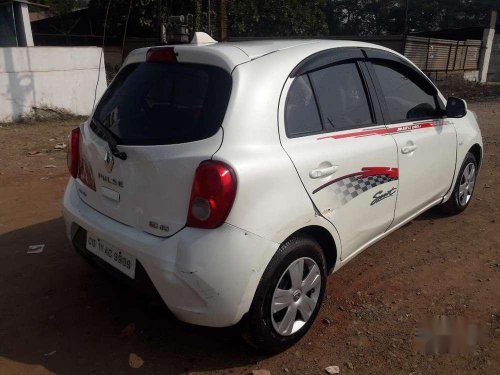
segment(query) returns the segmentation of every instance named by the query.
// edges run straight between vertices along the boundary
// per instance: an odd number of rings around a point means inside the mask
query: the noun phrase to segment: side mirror
[[[460,118],[464,117],[467,113],[467,106],[466,102],[462,99],[454,97],[450,97],[447,102],[446,109],[446,113],[447,117],[452,118]]]

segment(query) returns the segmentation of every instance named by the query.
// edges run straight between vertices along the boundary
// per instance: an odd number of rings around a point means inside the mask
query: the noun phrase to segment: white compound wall
[[[101,48],[95,47],[13,47],[11,48],[0,48],[0,122],[11,122],[31,113],[38,108],[62,109],[78,115],[89,115],[93,107],[95,90],[97,85],[97,101],[107,87],[103,56],[101,61],[100,76],[98,85],[99,61],[101,57]]]

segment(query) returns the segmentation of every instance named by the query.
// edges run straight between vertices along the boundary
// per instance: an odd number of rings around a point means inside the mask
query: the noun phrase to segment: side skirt
[[[349,262],[359,254],[369,247],[387,236],[393,232],[400,228],[432,207],[439,204],[443,201],[442,197],[434,201],[429,204],[397,225],[383,233],[374,238],[362,246],[343,260],[338,260],[336,264],[334,269],[329,273],[332,274],[341,268]]]

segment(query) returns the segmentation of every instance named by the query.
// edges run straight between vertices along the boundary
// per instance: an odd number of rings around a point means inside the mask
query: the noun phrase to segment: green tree
[[[227,0],[228,27],[229,35],[233,37],[259,37],[342,35],[378,35],[401,34],[406,31],[420,31],[484,25],[491,9],[499,9],[500,0],[250,0]],[[128,26],[128,35],[156,37],[158,33],[156,26],[158,11],[158,0],[132,0],[131,16]],[[162,9],[161,16],[164,20],[168,15],[193,14],[195,31],[207,30],[207,0],[162,0]],[[67,12],[88,2],[90,10],[98,21],[96,26],[103,27],[108,0],[40,0],[54,8],[58,14]],[[109,37],[119,37],[123,35],[126,18],[131,0],[112,0],[106,32]],[[212,30],[217,29],[217,18],[218,0],[212,0]],[[93,31],[97,34],[102,34],[102,29]]]
[[[325,14],[330,33],[336,35],[367,35],[402,34],[405,30],[412,31],[421,31],[484,25],[492,9],[498,9],[500,2],[496,0],[328,0],[325,9]],[[408,19],[406,17],[408,5]]]
[[[228,5],[228,27],[230,36],[306,36],[323,35],[327,33],[328,29],[324,11],[326,2],[323,0],[314,0],[310,1],[298,0],[255,0],[251,1],[241,0],[231,0]]]
[[[128,35],[133,36],[144,36],[155,37],[159,34],[156,26],[158,15],[158,0],[132,0],[132,5],[128,27]],[[107,26],[107,35],[112,36],[120,36],[123,32],[130,4],[130,0],[112,0],[110,8]],[[160,16],[162,20],[171,15],[181,15],[194,14],[196,8],[195,4],[198,0],[173,1],[175,0],[163,0],[162,3]],[[99,23],[101,27],[103,26],[107,6],[109,0],[90,0],[89,5],[90,10],[100,22]]]
[[[403,0],[328,0],[325,11],[330,34],[337,35],[370,35],[400,33],[404,27],[405,8]]]
[[[409,0],[409,19],[408,21],[410,30],[419,31],[468,27],[475,26],[484,26],[492,9],[500,9],[498,0]]]

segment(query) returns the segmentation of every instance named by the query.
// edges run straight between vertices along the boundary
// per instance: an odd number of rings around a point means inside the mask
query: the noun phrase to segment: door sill
[[[403,226],[432,207],[437,205],[441,202],[443,198],[441,197],[436,200],[425,206],[421,209],[398,224],[390,228],[381,234],[377,236],[363,245],[357,250],[350,254],[345,259],[341,260],[339,266],[335,270],[335,271],[341,267],[346,264],[360,253],[372,245],[385,237]]]

